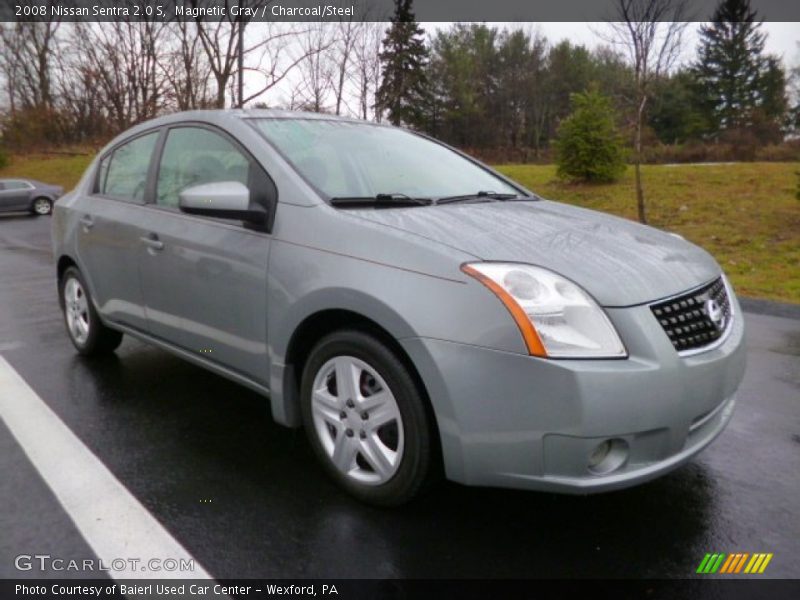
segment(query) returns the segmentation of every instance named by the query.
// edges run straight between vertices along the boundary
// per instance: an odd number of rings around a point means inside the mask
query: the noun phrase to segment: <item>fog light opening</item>
[[[593,449],[588,458],[588,471],[596,475],[603,475],[608,474],[622,467],[627,460],[629,451],[628,443],[624,440],[619,438],[604,440]]]

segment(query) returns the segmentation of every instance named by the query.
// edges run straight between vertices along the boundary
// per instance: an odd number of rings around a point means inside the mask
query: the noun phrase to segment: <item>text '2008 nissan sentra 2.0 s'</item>
[[[126,333],[152,343],[264,394],[278,423],[305,427],[311,444],[328,473],[343,487],[365,501],[387,505],[408,501],[439,473],[464,484],[580,493],[614,489],[648,480],[680,465],[712,441],[730,420],[744,368],[743,321],[737,300],[718,264],[703,250],[677,236],[611,216],[542,199],[484,165],[429,138],[392,127],[321,115],[255,110],[180,113],[140,124],[114,140],[100,153],[75,190],[56,204],[53,227],[60,299],[69,336],[80,354],[112,352]]]

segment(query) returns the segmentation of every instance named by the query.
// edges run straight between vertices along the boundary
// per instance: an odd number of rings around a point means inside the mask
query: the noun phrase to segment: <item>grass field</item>
[[[0,178],[9,177],[24,177],[62,186],[67,190],[72,189],[77,183],[85,170],[89,165],[93,157],[88,155],[56,155],[33,154],[29,155],[11,155],[10,164],[0,170]]]
[[[800,303],[800,202],[795,197],[799,165],[795,163],[738,163],[710,165],[644,166],[643,173],[650,225],[678,233],[702,246],[714,255],[729,275],[739,294],[746,296]],[[602,185],[581,185],[562,183],[555,178],[555,166],[525,165],[501,165],[499,170],[546,198],[562,201],[635,219],[636,215],[632,168],[619,183]],[[10,165],[0,171],[0,177],[24,176],[72,188],[92,158],[87,156],[14,156]]]

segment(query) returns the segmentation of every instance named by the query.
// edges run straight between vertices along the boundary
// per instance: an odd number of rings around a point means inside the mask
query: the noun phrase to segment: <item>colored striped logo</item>
[[[759,574],[764,573],[773,556],[773,553],[732,553],[728,554],[722,553],[707,553],[696,570],[697,574]]]

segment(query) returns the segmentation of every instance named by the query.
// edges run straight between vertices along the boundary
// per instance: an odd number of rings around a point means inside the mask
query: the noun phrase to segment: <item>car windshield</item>
[[[519,190],[458,154],[439,144],[401,129],[354,122],[312,119],[261,118],[250,120],[266,137],[318,191],[330,198],[371,198],[381,195],[405,196],[411,198],[438,198],[489,192],[499,194],[522,194]]]

